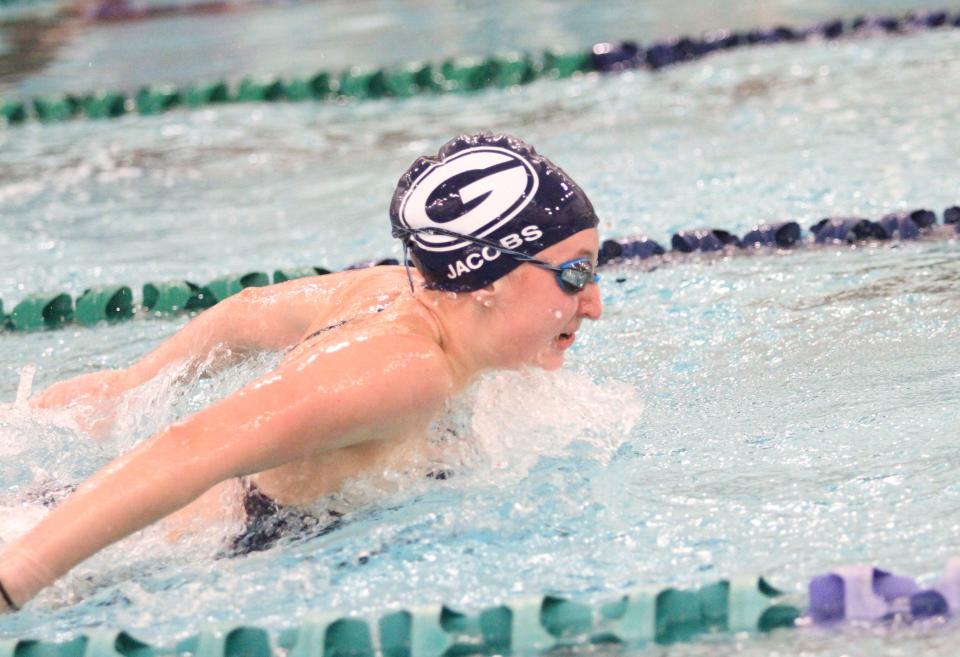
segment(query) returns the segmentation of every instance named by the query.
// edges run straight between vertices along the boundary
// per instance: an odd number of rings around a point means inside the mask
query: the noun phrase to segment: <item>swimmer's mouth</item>
[[[554,339],[563,346],[568,346],[574,342],[575,338],[575,332],[568,333],[561,333]]]

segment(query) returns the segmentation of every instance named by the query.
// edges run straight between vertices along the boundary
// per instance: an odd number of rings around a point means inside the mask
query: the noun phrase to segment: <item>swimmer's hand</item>
[[[80,430],[97,438],[104,437],[115,421],[116,399],[128,389],[126,370],[106,370],[87,374],[53,384],[41,393],[28,401],[30,406],[37,409],[67,409],[72,419]]]
[[[114,398],[128,389],[126,382],[126,370],[105,370],[86,374],[53,384],[41,393],[29,400],[30,407],[45,409],[65,407],[80,402],[96,402]]]

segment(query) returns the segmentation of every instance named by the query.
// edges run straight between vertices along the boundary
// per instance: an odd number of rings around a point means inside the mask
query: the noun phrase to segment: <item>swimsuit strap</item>
[[[326,326],[325,326],[314,332],[309,335],[302,340],[297,344],[301,344],[319,335],[328,331],[333,330],[347,324],[349,320],[345,319]]]
[[[305,338],[294,346],[298,346],[317,336],[329,331],[336,329],[343,326],[354,319],[356,319],[358,316],[346,319],[343,319],[323,327],[305,337]],[[377,314],[385,310],[386,306],[381,305],[374,308]],[[291,347],[292,350],[295,347]]]

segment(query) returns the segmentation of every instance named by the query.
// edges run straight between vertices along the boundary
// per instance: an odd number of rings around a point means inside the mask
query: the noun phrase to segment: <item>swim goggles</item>
[[[595,270],[595,266],[589,257],[578,257],[555,266],[535,259],[528,262],[542,268],[556,272],[556,280],[563,291],[569,294],[575,294],[581,291],[591,282],[598,282],[600,277]]]
[[[441,228],[427,227],[414,229],[394,227],[393,236],[402,239],[405,263],[409,262],[407,256],[407,240],[417,234],[427,234],[447,236],[468,241],[495,249],[523,263],[528,263],[540,268],[555,272],[558,285],[565,293],[575,294],[581,291],[590,283],[599,281],[600,277],[596,272],[596,267],[589,257],[580,257],[569,260],[558,265],[554,265],[483,238],[461,234]],[[412,290],[414,285],[407,265],[407,274]]]

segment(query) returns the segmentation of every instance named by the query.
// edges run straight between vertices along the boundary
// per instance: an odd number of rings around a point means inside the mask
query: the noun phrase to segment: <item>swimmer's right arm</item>
[[[269,293],[263,288],[248,288],[201,313],[156,349],[128,368],[93,372],[55,383],[29,401],[34,408],[57,408],[79,401],[95,402],[113,398],[150,380],[164,368],[174,363],[185,363],[195,368],[222,365],[247,352],[258,350],[280,349],[296,341],[305,331],[312,317],[310,307],[285,298],[283,312],[277,312],[277,286],[272,286]]]
[[[405,336],[378,336],[343,347],[286,362],[235,393],[159,433],[103,468],[26,534],[0,551],[0,581],[18,606],[94,553],[182,508],[220,482],[365,442],[382,440],[405,428],[426,426],[455,388],[455,376],[443,351],[428,339]]]

